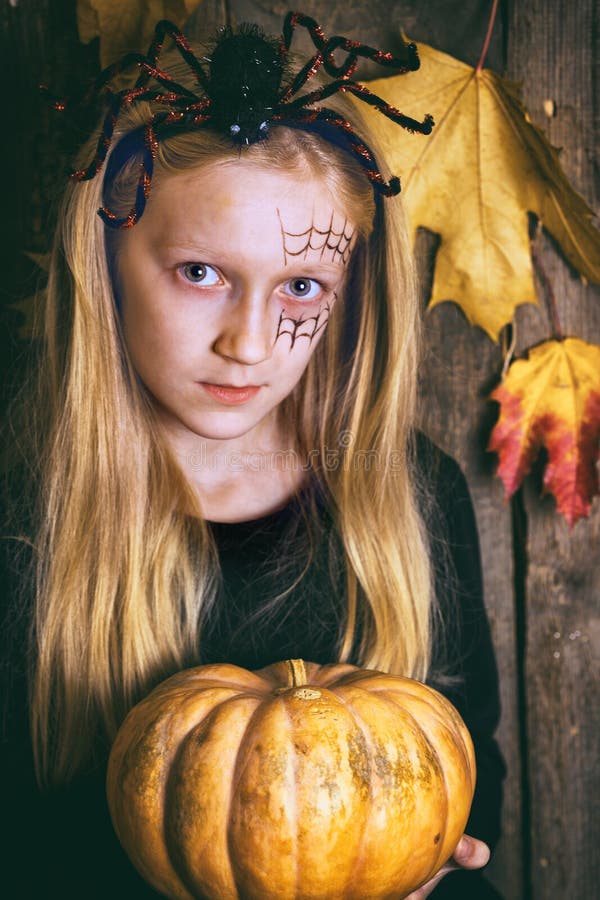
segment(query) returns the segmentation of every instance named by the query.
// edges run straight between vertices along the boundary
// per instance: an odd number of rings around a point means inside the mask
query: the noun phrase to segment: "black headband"
[[[286,17],[281,40],[266,37],[257,26],[242,26],[237,32],[224,28],[210,54],[208,74],[180,31],[170,21],[159,22],[147,55],[130,54],[102,72],[86,95],[87,100],[102,93],[107,110],[94,159],[87,167],[70,173],[75,180],[93,179],[104,164],[122,108],[141,102],[149,103],[156,110],[145,125],[123,136],[110,155],[104,182],[108,190],[118,172],[129,159],[140,156],[140,170],[134,204],[127,216],[119,218],[108,208],[106,195],[99,213],[110,228],[132,227],[143,213],[150,189],[158,142],[172,133],[207,127],[223,134],[240,148],[267,138],[271,128],[280,125],[314,132],[351,155],[365,171],[377,197],[391,196],[400,192],[400,181],[396,176],[385,182],[371,150],[339,113],[316,104],[337,93],[353,94],[408,131],[430,134],[434,122],[430,115],[421,122],[406,116],[351,78],[361,56],[404,73],[420,66],[415,44],[406,44],[404,59],[337,35],[327,40],[314,19],[292,11]],[[200,89],[198,93],[178,83],[158,64],[165,36],[169,35]],[[288,53],[294,29],[299,26],[307,29],[317,51],[296,75],[284,82]],[[116,75],[135,64],[141,71],[134,86],[114,93],[109,86]],[[312,91],[298,93],[321,68],[334,80]],[[340,50],[346,53],[346,59],[337,66],[333,54]],[[64,102],[55,102],[56,108],[64,109]]]

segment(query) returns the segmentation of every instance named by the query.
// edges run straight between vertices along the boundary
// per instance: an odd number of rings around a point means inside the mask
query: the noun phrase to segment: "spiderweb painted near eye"
[[[352,239],[355,231],[350,227],[347,218],[338,232],[334,227],[334,214],[332,213],[329,225],[326,229],[319,229],[313,224],[303,232],[297,233],[286,231],[278,211],[283,243],[284,259],[286,266],[290,257],[307,259],[310,251],[314,251],[320,254],[318,259],[323,259],[327,251],[331,251],[331,259],[333,263],[340,262],[345,265],[350,256]]]
[[[296,319],[288,315],[282,310],[277,327],[276,340],[285,335],[289,336],[290,340],[290,351],[294,346],[296,341],[303,337],[308,338],[310,343],[326,325],[330,314],[330,306],[327,302],[319,311],[317,315],[304,318]]]

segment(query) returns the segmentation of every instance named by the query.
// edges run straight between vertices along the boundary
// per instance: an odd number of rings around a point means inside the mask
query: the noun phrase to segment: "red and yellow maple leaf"
[[[597,465],[600,443],[600,347],[575,338],[545,342],[530,350],[527,359],[513,362],[504,381],[490,396],[500,404],[500,416],[491,436],[489,449],[498,452],[500,458],[498,473],[504,484],[508,498],[512,495],[528,472],[541,447],[547,448],[548,460],[544,474],[544,487],[556,497],[558,509],[572,526],[579,518],[589,515],[592,500],[599,492]]]

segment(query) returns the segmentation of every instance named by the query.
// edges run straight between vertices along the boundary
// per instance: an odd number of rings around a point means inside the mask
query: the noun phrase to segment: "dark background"
[[[493,475],[495,460],[485,449],[497,410],[487,397],[501,375],[503,353],[478,329],[470,328],[457,306],[444,303],[427,315],[427,356],[422,375],[423,422],[431,436],[461,462],[473,493],[481,537],[487,600],[500,668],[503,710],[500,738],[509,768],[502,841],[491,867],[491,878],[508,900],[596,897],[600,880],[598,778],[597,774],[598,698],[596,691],[600,634],[600,503],[596,501],[591,518],[572,529],[555,513],[553,499],[540,497],[541,477],[535,472],[509,505],[504,501],[502,485]],[[29,341],[22,338],[27,319],[19,304],[44,283],[42,270],[26,253],[43,254],[49,250],[55,203],[63,188],[70,153],[85,135],[82,122],[61,123],[42,101],[36,86],[43,81],[59,93],[72,91],[98,71],[98,41],[83,47],[78,40],[74,0],[2,0],[0,15],[1,62],[4,80],[1,170],[3,174],[1,227],[0,374],[2,406],[24,378]],[[521,83],[531,117],[545,128],[553,144],[563,148],[562,163],[575,188],[597,209],[598,169],[594,151],[599,135],[598,64],[600,51],[597,0],[507,0],[501,2],[487,65]],[[305,0],[298,8],[319,20],[327,34],[339,33],[389,50],[397,46],[400,29],[473,65],[478,60],[492,3],[482,0],[432,0],[428,2],[361,0],[333,3]],[[584,286],[547,238],[542,251],[544,266],[552,282],[565,332],[600,344],[600,297],[597,289]],[[256,21],[278,34],[288,4],[250,0],[204,0],[188,25],[189,35],[222,22]],[[521,307],[516,318],[517,352],[551,335],[543,307]],[[432,267],[436,242],[424,239],[424,281]],[[543,108],[545,100],[554,100],[554,115],[548,117]],[[367,67],[358,72],[363,78],[382,74]]]

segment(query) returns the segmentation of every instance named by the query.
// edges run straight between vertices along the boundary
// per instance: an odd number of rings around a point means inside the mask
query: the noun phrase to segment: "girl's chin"
[[[256,429],[260,429],[262,435],[266,420],[270,418],[272,410],[252,415],[238,407],[231,407],[193,419],[185,418],[161,417],[167,435],[176,440],[179,445],[186,440],[195,442],[199,439],[220,442],[239,439],[252,434]]]

